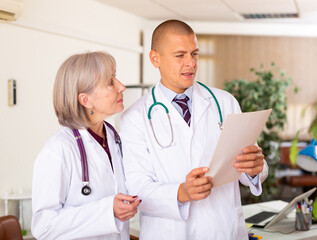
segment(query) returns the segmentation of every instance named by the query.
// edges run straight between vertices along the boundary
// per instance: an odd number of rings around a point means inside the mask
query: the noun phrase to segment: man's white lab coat
[[[133,195],[138,195],[142,202],[139,207],[141,224],[140,239],[151,240],[201,240],[208,239],[213,240],[224,239],[237,240],[248,239],[247,232],[241,206],[239,185],[237,181],[212,189],[211,194],[205,199],[184,204],[178,204],[177,195],[179,185],[185,181],[186,176],[192,169],[204,166],[208,166],[214,151],[221,132],[218,125],[219,115],[215,101],[208,91],[198,84],[194,83],[193,93],[191,123],[190,128],[171,103],[167,101],[158,87],[155,88],[155,95],[157,102],[162,102],[168,108],[173,129],[174,137],[173,145],[167,148],[161,148],[155,140],[148,118],[148,109],[153,103],[151,92],[140,99],[130,108],[124,112],[121,118],[121,134],[123,142],[123,161],[129,193]],[[153,107],[151,116],[156,136],[162,145],[167,145],[170,141],[172,136],[168,119],[162,106]],[[240,106],[234,97],[228,93],[219,89],[211,88],[219,102],[224,120],[229,113],[240,113]],[[239,178],[240,182],[250,187],[251,191],[255,196],[262,193],[261,183],[266,177],[268,173],[268,168],[266,162],[260,176],[259,185],[254,186],[243,172]]]

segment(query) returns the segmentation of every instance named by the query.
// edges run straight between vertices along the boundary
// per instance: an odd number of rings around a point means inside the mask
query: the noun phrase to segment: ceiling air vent
[[[13,21],[14,21],[21,15],[23,7],[23,1],[25,0],[0,0],[0,20]]]
[[[263,13],[264,14],[258,13],[251,13],[247,14],[242,14],[240,15],[246,19],[275,19],[292,18],[297,18],[299,17],[297,13]]]

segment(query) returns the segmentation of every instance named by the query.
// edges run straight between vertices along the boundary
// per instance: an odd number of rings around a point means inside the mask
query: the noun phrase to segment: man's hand
[[[186,177],[186,182],[182,183],[179,187],[178,192],[178,201],[182,203],[183,203],[194,200],[200,200],[205,198],[210,194],[211,190],[212,186],[213,188],[212,178],[208,176],[206,177],[204,176],[207,171],[210,170],[206,167],[200,167],[202,168],[197,168],[192,170]]]
[[[236,156],[236,160],[237,160],[233,165],[237,170],[238,171],[246,173],[251,177],[255,177],[257,175],[261,172],[262,172],[264,163],[263,158],[264,160],[264,156],[262,153],[262,149],[256,145],[252,145],[247,147],[242,150],[243,154],[239,155]]]
[[[113,208],[114,212],[114,216],[118,218],[121,221],[125,221],[131,218],[137,213],[137,209],[141,201],[140,198],[138,201],[136,196],[125,195],[120,193],[114,197]]]

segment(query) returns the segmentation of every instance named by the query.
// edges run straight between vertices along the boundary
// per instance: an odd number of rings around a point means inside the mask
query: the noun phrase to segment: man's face
[[[160,69],[161,79],[162,84],[173,91],[177,93],[182,93],[193,84],[198,66],[198,62],[199,58],[198,51],[199,51],[196,37],[194,34],[187,35],[183,35],[168,33],[165,38],[162,42],[157,54],[157,65],[154,66]]]

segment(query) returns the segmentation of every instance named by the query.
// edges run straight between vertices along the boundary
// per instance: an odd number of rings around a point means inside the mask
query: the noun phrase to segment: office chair
[[[23,240],[21,227],[18,220],[15,216],[9,215],[8,216],[4,216],[0,217],[0,239],[3,240]]]

